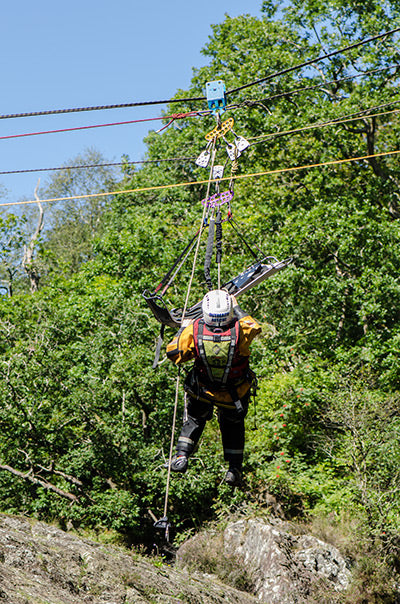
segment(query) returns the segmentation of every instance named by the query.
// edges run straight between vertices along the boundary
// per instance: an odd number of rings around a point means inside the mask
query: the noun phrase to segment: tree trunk
[[[35,197],[37,201],[39,209],[39,214],[37,226],[35,232],[32,236],[30,243],[25,247],[23,260],[22,264],[25,271],[28,275],[30,282],[30,290],[32,294],[38,290],[40,277],[39,271],[33,260],[34,252],[34,248],[44,226],[44,211],[38,195],[39,180],[35,190]]]

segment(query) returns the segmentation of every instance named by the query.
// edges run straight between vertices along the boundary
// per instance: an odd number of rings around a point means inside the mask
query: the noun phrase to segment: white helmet
[[[222,327],[227,325],[233,320],[233,310],[231,296],[224,290],[214,290],[209,292],[204,296],[202,304],[203,317],[205,322],[208,326]]]

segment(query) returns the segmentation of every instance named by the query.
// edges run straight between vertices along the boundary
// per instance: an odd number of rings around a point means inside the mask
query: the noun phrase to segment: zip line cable
[[[160,132],[169,126],[177,119],[182,119],[188,117],[201,116],[209,113],[209,111],[202,112],[200,111],[192,111],[192,112],[173,114],[169,116],[161,116],[153,118],[146,118],[135,120],[131,120],[119,122],[107,123],[92,125],[74,127],[61,129],[24,133],[10,135],[0,136],[0,140],[12,139],[33,136],[68,132],[113,126],[126,125],[166,119],[171,120],[156,132]],[[254,103],[265,102],[271,99],[263,99],[262,101],[252,100],[243,102],[245,103]],[[384,107],[399,102],[400,101],[394,101],[383,105],[374,108]],[[236,106],[228,106],[227,109],[233,108]],[[363,111],[366,112],[372,110],[372,108]],[[284,93],[283,95],[290,94],[292,93]],[[6,172],[0,172],[0,174],[4,174]]]
[[[91,125],[51,130],[0,136],[0,140],[4,140],[11,139],[49,134],[69,132],[115,126],[125,125],[168,119],[170,120],[159,132],[169,126],[177,119],[182,119],[186,117],[191,117],[205,115],[211,113],[206,109],[205,111],[194,111],[183,113],[179,113],[166,116],[160,116],[152,118],[145,118],[141,119]],[[353,79],[361,75],[357,74],[337,81],[333,81],[313,86],[300,88],[260,100],[254,99],[247,100],[238,105],[233,105],[226,107],[229,109],[261,102],[266,102],[278,98],[289,96],[293,94],[312,89],[321,88],[328,85]],[[392,69],[395,67],[400,67],[400,65],[396,65],[379,70],[374,70],[365,73],[373,73],[377,71]]]
[[[114,126],[133,124],[167,119],[171,120],[156,132],[162,131],[170,125],[177,119],[182,119],[186,117],[191,117],[211,114],[209,110],[204,111],[194,111],[183,113],[179,113],[166,116],[160,116],[152,118],[146,118],[116,122],[91,125],[51,130],[0,136],[0,140],[10,139],[34,136],[83,130]],[[400,67],[400,65],[395,65],[377,70],[372,70],[363,74],[356,74],[343,79],[306,87],[296,89],[259,100],[255,99],[246,100],[237,105],[228,105],[226,109],[231,109],[242,106],[248,106],[256,103],[265,102],[299,93],[304,91],[321,88],[328,86],[333,83],[335,84],[353,79],[368,74],[395,68]]]
[[[7,119],[27,117],[33,117],[51,115],[81,112],[96,111],[112,109],[116,109],[137,107],[154,105],[201,101],[207,100],[203,95],[202,97],[198,97],[152,101],[146,101],[118,104],[72,108],[50,110],[0,115],[0,119]]]
[[[342,48],[309,60],[302,63],[279,71],[249,83],[230,90],[225,94],[232,94],[247,88],[270,80],[278,76],[284,75],[315,63],[353,49],[365,44],[369,43],[393,34],[400,31],[400,27],[381,34],[376,35],[367,39],[358,42]]]
[[[165,104],[182,103],[202,101],[206,100],[206,96],[200,96],[196,97],[188,97],[177,99],[171,99],[151,101],[144,101],[118,104],[60,109],[0,115],[0,119],[9,119],[27,117],[32,117],[79,112],[138,107]],[[242,90],[270,80],[276,77],[295,71],[312,64],[345,52],[393,34],[400,31],[400,26],[394,29],[374,36],[342,48],[309,60],[291,67],[278,71],[263,78],[258,79],[233,89],[226,92],[227,96]]]
[[[146,118],[119,122],[107,123],[92,125],[44,131],[17,134],[0,136],[0,140],[19,138],[33,136],[68,132],[106,127],[113,126],[126,125],[166,119],[170,120],[165,126],[156,132],[159,132],[165,129],[177,119],[181,119],[189,117],[199,116],[210,113],[208,112],[194,111],[185,113],[173,114],[169,116],[161,116],[153,118]],[[359,115],[366,112],[394,104],[399,103],[400,101],[392,101],[392,102],[382,105],[364,110],[353,115]],[[7,172],[0,172],[0,174],[19,173],[23,171],[9,171]],[[247,101],[247,103],[256,102],[261,102],[259,101]],[[63,168],[49,168],[48,170],[54,169],[54,170]],[[110,165],[120,165],[117,163],[113,164],[107,164]],[[262,102],[266,102],[264,98]],[[273,135],[265,135],[269,137]],[[133,162],[137,164],[141,162]],[[335,118],[338,120],[342,118]],[[26,170],[27,172],[32,170]]]
[[[45,203],[84,199],[88,199],[96,197],[106,197],[116,195],[125,195],[134,193],[145,192],[167,189],[187,187],[212,183],[219,183],[223,181],[227,181],[259,177],[309,169],[319,167],[324,167],[366,160],[379,157],[399,155],[400,150],[396,150],[337,160],[331,160],[324,162],[271,170],[259,172],[213,179],[211,180],[190,181],[181,183],[175,183],[163,185],[157,185],[146,187],[140,187],[132,189],[120,190],[82,195],[69,196],[63,197],[38,200],[30,200],[15,202],[10,202],[0,203],[0,207],[5,207],[16,206],[40,203]]]
[[[171,121],[160,130],[166,129],[175,119],[180,119],[197,115],[206,115],[210,113],[209,111],[194,111],[181,114],[173,114],[169,116],[161,116],[154,118],[147,118],[118,122],[77,127],[46,131],[3,136],[0,139],[1,140],[55,133],[69,132],[73,131],[120,125],[124,125],[136,123],[166,119]],[[204,100],[205,96],[188,99],[171,99],[167,101],[153,101],[142,103],[137,103],[81,108],[19,114],[0,115],[0,119],[5,119],[9,117],[26,117],[36,115],[47,115],[55,113],[65,113],[77,111],[85,111],[134,106],[167,102],[173,102],[195,100]],[[101,167],[101,165],[90,165],[88,166],[71,166],[56,168],[43,168],[22,170],[0,171],[1,175],[49,171],[67,169],[79,169],[85,167]],[[357,43],[313,60],[316,61],[339,53],[391,34],[400,30],[400,27],[390,31]],[[322,87],[331,83],[325,83],[320,85],[298,89],[270,97],[266,99],[262,99],[263,102],[284,96],[287,96],[305,90]],[[251,139],[256,141],[256,138],[270,138],[286,134],[295,133],[299,131],[317,127],[317,126],[307,126],[301,129],[294,129],[289,131],[274,133]],[[363,74],[357,74],[338,81],[343,81],[375,72],[400,67],[395,65],[378,70],[372,70]],[[103,166],[122,165],[124,164],[119,162],[115,163],[103,164]],[[141,163],[145,163],[145,161],[138,161],[134,162],[123,162],[131,165]],[[250,100],[243,103],[252,103],[261,101]],[[282,73],[282,71],[267,77],[267,79],[274,76]],[[246,87],[250,86],[260,81],[260,80],[244,86]],[[321,127],[329,124],[329,122],[320,124]],[[228,92],[227,94],[234,92],[239,89],[235,89]],[[364,111],[364,113],[372,110],[372,108]],[[156,161],[170,161],[168,160],[153,160]],[[298,69],[305,64],[297,66]],[[291,71],[297,67],[289,68]],[[227,107],[232,109],[235,105]],[[394,103],[380,106],[383,107]],[[337,122],[341,117],[336,119]],[[148,159],[146,163],[150,163]]]
[[[327,87],[333,84],[337,84],[353,80],[354,79],[381,72],[400,68],[400,64],[395,64],[393,65],[356,74],[339,79],[308,86],[298,88],[277,94],[261,99],[249,99],[241,101],[240,103],[228,106],[227,108],[234,108],[251,105],[253,103],[259,103],[261,102],[266,103],[273,100],[290,96],[294,94],[299,94],[303,92]]]
[[[94,164],[76,165],[56,167],[27,169],[4,171],[0,171],[0,175],[5,175],[26,173],[71,170],[86,169],[108,167],[113,167],[129,165],[162,163],[161,162],[195,161],[196,157],[178,157],[176,158],[166,158],[150,160],[141,160],[121,162],[113,162],[98,164]]]
[[[324,122],[320,122],[289,130],[275,132],[254,137],[248,137],[248,141],[254,141],[252,145],[260,143],[273,138],[299,133],[310,129],[314,129],[355,121],[363,117],[373,118],[398,113],[400,109],[394,109],[389,111],[372,114],[368,113],[373,110],[400,103],[400,101],[393,101],[386,104],[368,108],[354,114],[350,114]],[[113,162],[98,164],[89,164],[27,169],[4,171],[0,171],[0,175],[7,175],[27,173],[86,169],[108,167],[115,167],[127,165],[148,164],[154,164],[164,162],[178,162],[195,161],[196,156],[188,157],[163,158],[151,160],[141,160],[121,162]]]

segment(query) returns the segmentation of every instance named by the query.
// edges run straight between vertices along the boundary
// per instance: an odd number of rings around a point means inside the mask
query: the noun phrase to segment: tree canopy
[[[282,503],[287,518],[329,517],[335,526],[356,525],[360,550],[378,552],[389,574],[398,569],[399,492],[399,406],[400,270],[399,61],[397,32],[364,42],[400,26],[399,2],[292,1],[281,5],[264,1],[262,19],[244,15],[215,25],[203,51],[205,66],[194,70],[189,89],[176,92],[176,100],[202,96],[206,82],[221,79],[226,83],[228,107],[221,119],[234,118],[233,131],[251,144],[233,164],[221,139],[216,148],[216,163],[226,167],[220,190],[233,178],[232,212],[242,234],[267,255],[295,258],[292,265],[241,297],[240,303],[264,324],[263,336],[254,344],[253,365],[259,377],[258,405],[249,412],[246,457],[246,489],[232,493],[221,482],[222,454],[215,422],[207,426],[199,451],[186,477],[171,482],[170,512],[179,535],[227,511],[249,507],[266,508],[264,493],[271,493]],[[149,133],[144,166],[137,171],[126,165],[117,185],[121,192],[108,203],[83,208],[73,202],[59,209],[40,247],[43,261],[49,257],[46,281],[38,291],[1,298],[0,473],[3,510],[31,513],[66,524],[118,530],[129,542],[148,543],[152,538],[152,515],[162,511],[177,372],[162,360],[156,372],[151,369],[158,327],[141,294],[158,283],[199,226],[209,173],[194,161],[207,146],[205,135],[215,127],[215,117],[197,102],[181,100],[180,112],[203,111],[199,115],[180,118],[159,133]],[[242,271],[253,259],[233,228],[223,223],[222,280]],[[19,227],[12,217],[1,221],[3,271],[14,264],[6,241],[17,251],[21,241]],[[188,259],[167,298],[171,306],[182,307],[192,266]],[[194,271],[191,304],[207,291],[201,261]],[[66,173],[52,182],[55,191],[76,195]],[[108,174],[98,184],[86,179],[87,192],[109,187]],[[380,577],[378,598],[389,593],[391,583]]]

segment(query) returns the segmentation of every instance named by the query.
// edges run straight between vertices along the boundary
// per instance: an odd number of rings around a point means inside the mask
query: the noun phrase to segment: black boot
[[[241,470],[238,468],[234,467],[230,467],[227,472],[224,479],[225,481],[228,485],[233,487],[240,486],[242,482],[242,477]]]
[[[172,459],[171,464],[171,471],[175,472],[184,473],[185,473],[188,467],[188,458],[185,453],[181,452],[177,453],[176,453]]]

